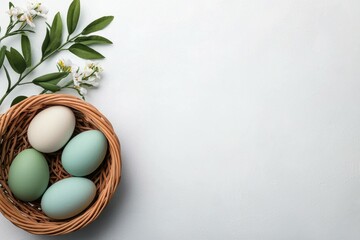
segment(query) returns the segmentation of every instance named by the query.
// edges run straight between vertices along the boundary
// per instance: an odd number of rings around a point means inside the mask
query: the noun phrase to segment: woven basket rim
[[[44,235],[60,235],[69,233],[80,229],[86,226],[95,220],[107,205],[114,194],[120,182],[122,165],[121,158],[121,149],[119,140],[110,122],[97,108],[81,99],[72,95],[51,93],[33,96],[26,99],[10,108],[4,113],[0,115],[0,152],[6,145],[7,134],[11,136],[12,132],[8,133],[7,131],[13,123],[13,121],[20,119],[25,119],[26,123],[32,119],[26,118],[27,114],[36,115],[36,113],[49,106],[56,105],[60,105],[69,107],[81,115],[80,124],[93,126],[103,132],[108,141],[108,153],[106,163],[103,168],[99,170],[95,180],[98,180],[97,197],[94,203],[86,210],[80,214],[67,220],[58,221],[48,220],[42,217],[40,212],[36,210],[28,212],[18,210],[28,204],[14,199],[8,189],[5,177],[6,170],[1,170],[0,175],[0,211],[7,219],[20,228],[33,234]],[[8,168],[7,160],[4,153],[0,153],[0,163],[3,168]],[[12,154],[20,148],[20,145],[6,150]],[[21,131],[25,128],[20,128]],[[27,140],[24,140],[25,144]]]

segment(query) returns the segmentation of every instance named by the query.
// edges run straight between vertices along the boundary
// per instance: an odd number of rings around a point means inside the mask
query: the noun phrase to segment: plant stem
[[[23,83],[19,83],[18,86],[27,85],[28,84],[32,84],[32,82],[25,82]]]
[[[1,106],[6,97],[14,90],[14,88],[18,86],[19,85],[28,84],[26,83],[21,83],[25,78],[39,66],[46,60],[52,56],[56,53],[62,50],[62,48],[75,39],[82,34],[78,34],[70,39],[68,39],[65,43],[60,46],[55,50],[44,57],[35,65],[28,70],[24,75],[20,75],[17,82],[7,90],[3,97],[0,100],[0,106]],[[29,83],[31,83],[30,81]]]
[[[8,26],[4,36],[0,38],[0,42],[4,39],[8,37],[12,36],[11,31],[19,22],[19,20],[15,22],[15,23],[11,21]],[[27,25],[25,23],[25,25],[22,29]]]
[[[18,82],[8,89],[4,95],[0,100],[0,107],[1,105],[5,99],[14,88],[20,83],[21,76],[20,74]]]

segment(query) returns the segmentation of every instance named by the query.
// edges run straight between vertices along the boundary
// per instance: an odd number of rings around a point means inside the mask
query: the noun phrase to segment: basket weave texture
[[[97,109],[88,103],[78,98],[71,95],[61,94],[43,94],[36,96],[30,97],[10,108],[7,112],[0,116],[0,162],[1,166],[0,173],[0,210],[3,215],[15,225],[33,234],[44,235],[60,235],[69,233],[80,229],[86,226],[95,220],[106,206],[112,197],[120,181],[121,169],[120,144],[111,124]],[[37,113],[46,108],[55,105],[59,105],[68,107],[72,109],[76,118],[76,125],[74,135],[87,130],[94,129],[100,130],[106,137],[108,141],[108,152],[101,166],[93,173],[87,177],[95,183],[97,190],[96,196],[92,204],[82,213],[72,218],[64,220],[54,220],[49,218],[41,211],[40,204],[40,200],[33,202],[24,202],[16,199],[12,194],[7,184],[8,173],[11,163],[17,154],[23,150],[30,147],[27,137],[27,130],[30,122]],[[61,166],[61,150],[51,154],[44,154],[48,162],[50,170],[50,184],[70,176]]]

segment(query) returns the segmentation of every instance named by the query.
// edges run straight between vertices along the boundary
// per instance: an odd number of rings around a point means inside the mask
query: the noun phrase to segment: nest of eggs
[[[81,229],[95,220],[106,206],[112,197],[120,181],[121,172],[120,144],[111,124],[96,108],[82,100],[73,96],[64,94],[45,94],[31,97],[30,97],[12,107],[4,114],[0,118],[0,162],[1,166],[0,173],[0,210],[3,215],[15,225],[33,234],[48,235],[57,235],[66,234]],[[76,123],[74,135],[88,130],[95,129],[101,131],[107,139],[108,143],[108,148],[106,156],[100,167],[87,178],[93,181],[96,186],[96,195],[94,200],[90,206],[82,213],[72,218],[64,220],[55,220],[48,217],[42,212],[40,205],[40,201],[28,202],[24,202],[15,198],[8,187],[7,183],[9,168],[13,160],[21,151],[30,147],[27,137],[27,130],[30,123],[37,113],[48,107],[57,105],[69,107],[74,112],[76,119]],[[63,168],[61,164],[61,149],[57,152],[45,155],[50,168],[50,184],[54,183],[70,176]]]

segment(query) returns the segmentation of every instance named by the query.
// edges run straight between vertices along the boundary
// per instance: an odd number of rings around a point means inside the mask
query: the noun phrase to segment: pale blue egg
[[[69,141],[63,151],[61,159],[62,165],[67,172],[74,176],[84,176],[88,175],[96,170],[100,165],[104,159],[106,154],[108,145],[107,140],[103,133],[97,130],[90,130],[81,133],[77,135]]]
[[[70,218],[80,213],[86,209],[92,202],[96,194],[96,188],[94,183],[90,180],[85,178],[77,177],[71,177],[59,181],[50,186],[44,194],[41,201],[41,207],[43,211],[47,216],[51,218],[60,220]]]

